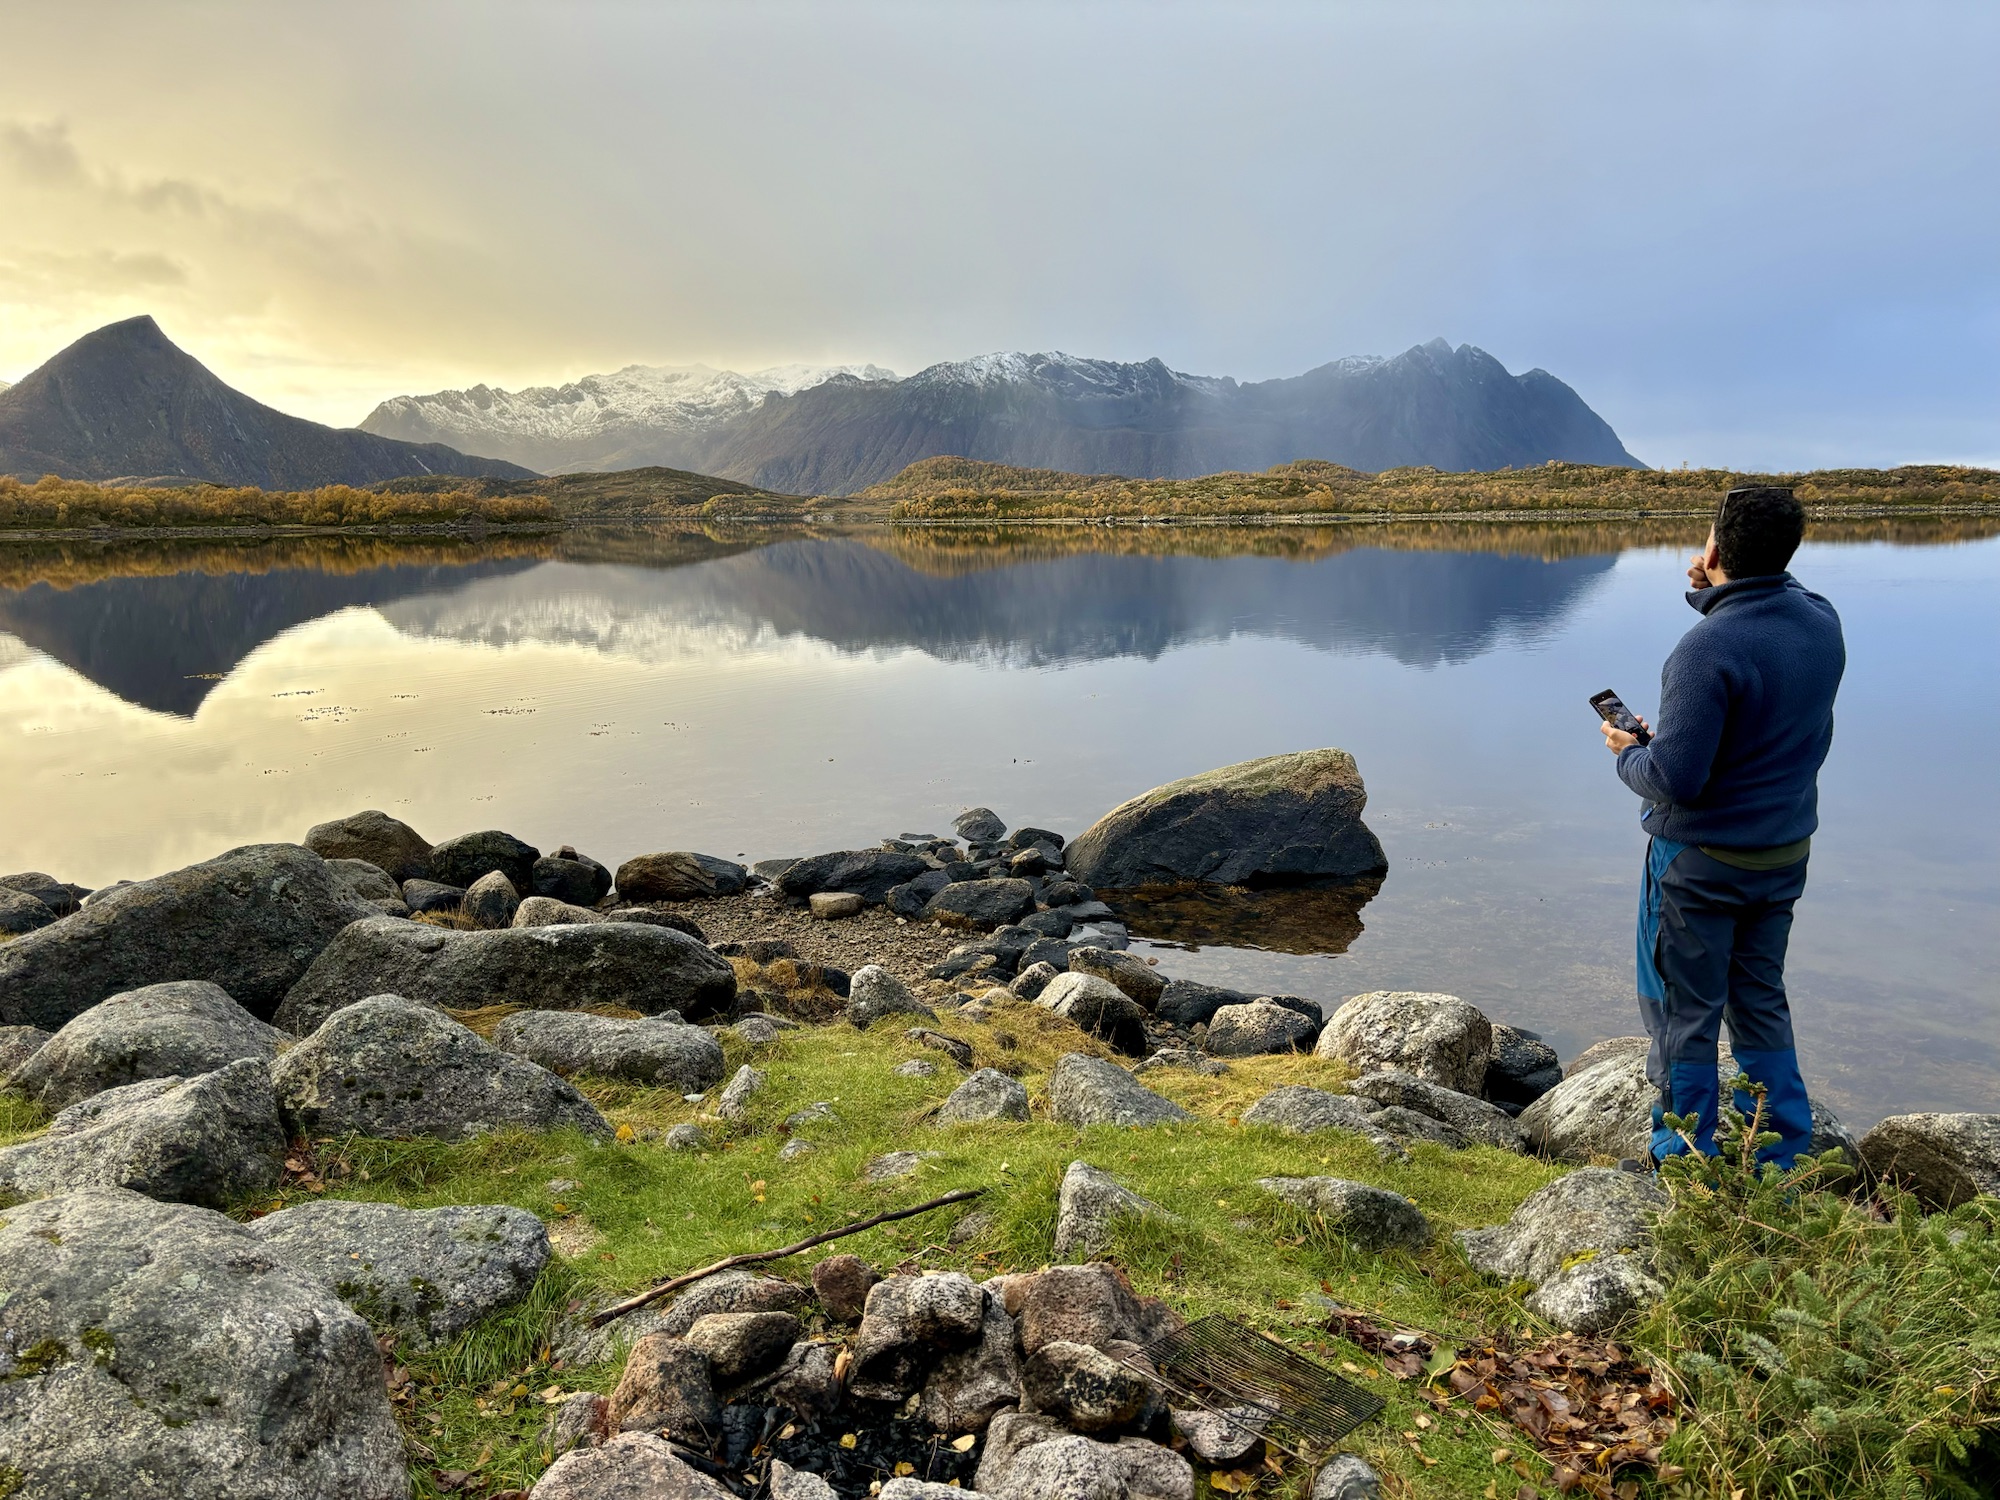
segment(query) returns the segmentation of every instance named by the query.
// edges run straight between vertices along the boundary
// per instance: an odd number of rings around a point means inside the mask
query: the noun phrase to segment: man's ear
[[[1719,544],[1712,529],[1705,546],[1703,563],[1705,570],[1713,571],[1720,563]]]

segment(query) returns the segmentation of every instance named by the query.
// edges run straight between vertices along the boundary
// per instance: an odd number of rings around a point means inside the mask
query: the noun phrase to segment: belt
[[[1808,837],[1786,845],[1763,849],[1728,849],[1703,845],[1699,847],[1702,853],[1728,866],[1747,871],[1769,871],[1785,868],[1807,858],[1812,840]]]

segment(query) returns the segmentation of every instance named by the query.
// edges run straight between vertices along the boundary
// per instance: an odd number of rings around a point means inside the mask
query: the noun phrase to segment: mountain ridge
[[[277,490],[298,490],[338,484],[363,485],[414,474],[533,478],[533,470],[504,461],[470,456],[442,444],[414,444],[352,429],[336,429],[280,412],[229,386],[167,337],[152,317],[141,315],[87,333],[0,394],[0,473],[33,481],[46,473],[80,481],[155,476]]]
[[[1568,385],[1541,368],[1514,375],[1485,350],[1436,339],[1391,357],[1349,356],[1291,377],[1255,382],[1177,372],[1158,359],[1121,363],[1061,353],[998,352],[933,365],[899,380],[873,366],[836,368],[819,379],[718,408],[706,420],[667,428],[634,411],[597,417],[602,441],[565,445],[548,466],[629,467],[631,456],[788,493],[848,495],[892,477],[913,462],[945,455],[1060,471],[1178,479],[1229,470],[1256,472],[1299,459],[1320,459],[1371,472],[1420,465],[1458,472],[1539,465],[1551,459],[1642,468],[1613,431]],[[361,427],[383,435],[492,445],[500,440],[490,387],[382,402]],[[558,453],[517,428],[505,438],[508,455],[526,463]],[[588,377],[561,389],[609,393],[611,377]],[[452,415],[489,392],[477,423]]]

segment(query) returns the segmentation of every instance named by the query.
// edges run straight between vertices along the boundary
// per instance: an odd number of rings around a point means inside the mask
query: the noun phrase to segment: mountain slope
[[[50,473],[69,478],[99,480],[128,476],[178,476],[215,483],[290,490],[337,484],[361,485],[412,474],[530,477],[532,471],[504,461],[474,457],[438,444],[410,444],[348,429],[335,429],[281,413],[233,389],[166,338],[152,318],[143,316],[107,326],[83,337],[0,395],[0,472],[31,480]]]

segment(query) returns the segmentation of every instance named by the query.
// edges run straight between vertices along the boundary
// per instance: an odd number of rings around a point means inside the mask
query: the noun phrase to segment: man
[[[1786,569],[1804,533],[1804,510],[1787,487],[1732,489],[1719,509],[1704,551],[1691,561],[1687,602],[1703,616],[1674,648],[1663,668],[1658,732],[1647,745],[1607,723],[1602,730],[1622,781],[1648,802],[1641,824],[1651,836],[1643,881],[1637,943],[1639,1005],[1652,1042],[1647,1074],[1660,1093],[1651,1145],[1655,1159],[1687,1148],[1663,1122],[1664,1113],[1697,1116],[1696,1147],[1712,1154],[1718,1113],[1718,1033],[1726,1016],[1737,1067],[1766,1088],[1766,1121],[1780,1141],[1763,1155],[1787,1167],[1812,1141],[1810,1108],[1798,1064],[1782,972],[1794,905],[1805,888],[1810,839],[1817,826],[1817,774],[1831,746],[1833,703],[1846,661],[1840,622],[1830,602],[1800,585]]]

